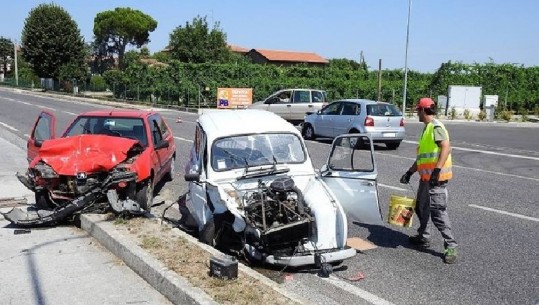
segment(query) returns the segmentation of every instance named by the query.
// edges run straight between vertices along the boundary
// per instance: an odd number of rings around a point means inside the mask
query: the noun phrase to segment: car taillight
[[[367,116],[365,120],[364,126],[374,126],[374,119],[371,117]]]
[[[405,119],[401,118],[400,125],[402,128],[404,125],[404,120]]]

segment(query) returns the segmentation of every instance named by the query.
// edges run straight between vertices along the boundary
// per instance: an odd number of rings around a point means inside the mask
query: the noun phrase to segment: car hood
[[[30,163],[31,168],[41,160],[53,168],[56,173],[60,175],[75,175],[82,172],[87,173],[106,171],[110,170],[120,163],[127,159],[128,153],[131,150],[138,147],[142,149],[138,141],[132,139],[102,135],[81,135],[77,136],[60,138],[44,141],[39,150],[38,156]]]

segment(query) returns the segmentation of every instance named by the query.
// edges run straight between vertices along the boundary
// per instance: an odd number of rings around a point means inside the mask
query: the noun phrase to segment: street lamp
[[[406,114],[406,107],[407,87],[407,79],[408,69],[407,64],[408,54],[409,34],[410,17],[411,11],[412,0],[409,0],[408,9],[407,28],[406,39],[405,60],[405,67],[404,82],[403,103],[403,110],[405,116]]]

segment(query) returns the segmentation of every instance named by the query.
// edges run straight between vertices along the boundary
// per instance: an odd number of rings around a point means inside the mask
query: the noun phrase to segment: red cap
[[[422,108],[429,108],[436,103],[430,98],[426,97],[423,98],[419,99],[419,101],[417,105],[416,106],[416,110]]]

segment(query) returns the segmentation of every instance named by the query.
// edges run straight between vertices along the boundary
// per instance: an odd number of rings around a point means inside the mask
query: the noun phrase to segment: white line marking
[[[525,156],[519,155],[509,154],[497,152],[489,151],[474,149],[459,147],[452,146],[452,149],[464,151],[481,153],[486,154],[502,156],[507,157],[517,158],[524,159],[528,159],[532,160],[539,161],[538,157]],[[402,142],[404,142],[412,144],[417,144],[419,143],[415,141],[411,141],[405,140]]]
[[[387,185],[379,183],[377,183],[379,184],[377,185],[382,187],[391,189],[401,191],[408,191],[408,190],[403,188]]]
[[[25,137],[30,138],[30,135],[28,134],[24,134]]]
[[[32,106],[34,106],[32,104],[27,102],[17,100],[13,100],[16,102],[27,105]]]
[[[2,122],[0,122],[0,125],[4,126],[4,127],[16,132],[20,131],[19,130],[12,126]]]
[[[72,112],[66,111],[61,111],[64,113],[71,115],[75,115],[76,117],[77,114]]]
[[[358,287],[350,284],[335,277],[335,276],[331,276],[328,278],[321,278],[325,281],[352,294],[357,296],[371,304],[380,305],[393,305],[395,304],[388,301]]]
[[[173,137],[176,139],[183,141],[191,142],[192,144],[193,140],[191,140],[179,137]]]
[[[536,218],[519,214],[509,212],[486,207],[478,205],[472,204],[471,204],[468,206],[481,209],[489,211],[494,212],[501,214],[512,216],[518,218],[539,222],[539,218]]]
[[[55,111],[56,110],[55,108],[39,105],[35,105],[39,108],[46,109]]]

